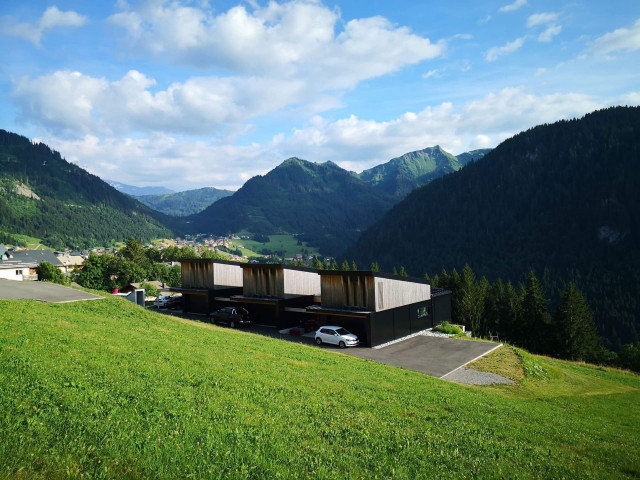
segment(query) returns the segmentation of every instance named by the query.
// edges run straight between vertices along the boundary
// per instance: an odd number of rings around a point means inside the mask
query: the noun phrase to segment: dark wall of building
[[[430,326],[435,326],[440,324],[445,321],[450,322],[451,320],[451,292],[447,292],[449,293],[440,294],[431,298],[432,306],[431,314],[432,312],[433,324]]]
[[[209,295],[205,293],[203,294],[195,294],[183,293],[183,312],[202,314],[207,314],[210,312]]]
[[[370,346],[375,346],[404,337],[411,334],[424,330],[433,326],[433,315],[424,314],[430,312],[431,300],[383,311],[375,313],[371,313],[371,339]]]

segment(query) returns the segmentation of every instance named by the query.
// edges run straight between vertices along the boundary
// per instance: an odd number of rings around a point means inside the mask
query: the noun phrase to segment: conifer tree
[[[551,319],[542,287],[533,270],[531,270],[528,275],[521,306],[520,319],[520,336],[519,341],[522,346],[536,353],[548,353],[552,346],[549,340]]]
[[[599,349],[599,341],[592,313],[583,295],[572,282],[569,282],[563,292],[558,306],[555,311],[553,320],[557,349],[554,353],[560,357],[572,360],[591,360],[595,358]]]
[[[350,269],[348,262],[345,260],[344,260],[341,265],[341,268],[339,268],[343,271],[349,271]]]

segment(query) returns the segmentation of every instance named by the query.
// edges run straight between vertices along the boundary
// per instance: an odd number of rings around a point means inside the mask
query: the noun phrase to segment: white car
[[[359,345],[359,340],[357,336],[351,333],[342,327],[336,326],[324,326],[317,330],[315,334],[315,340],[318,345],[324,343],[338,345],[341,349],[350,346],[355,346]]]

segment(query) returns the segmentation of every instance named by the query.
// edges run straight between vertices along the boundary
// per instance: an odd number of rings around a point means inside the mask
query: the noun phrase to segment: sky
[[[128,0],[97,1],[71,0],[21,2],[0,0],[0,127],[47,144],[68,160],[103,178],[137,186],[162,186],[178,191],[207,187],[237,189],[252,176],[263,175],[292,156],[315,162],[331,161],[356,173],[412,151],[438,145],[454,155],[478,148],[491,148],[522,130],[616,105],[640,105],[640,0],[428,0],[304,1]]]

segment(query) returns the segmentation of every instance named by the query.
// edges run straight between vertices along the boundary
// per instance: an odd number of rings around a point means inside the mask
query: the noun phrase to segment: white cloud
[[[531,28],[540,25],[546,25],[557,22],[558,14],[554,12],[550,12],[546,13],[540,13],[534,14],[528,17],[527,22],[527,27]]]
[[[423,74],[422,77],[423,79],[427,79],[438,75],[438,70],[429,70],[429,71]]]
[[[515,11],[519,9],[527,4],[527,0],[516,0],[512,3],[499,8],[500,13],[501,12],[508,12]]]
[[[558,24],[559,14],[554,12],[547,12],[545,13],[539,13],[529,16],[527,20],[527,27],[532,28],[540,26],[546,26],[545,30],[540,33],[537,38],[539,42],[548,42],[552,41],[554,36],[558,35],[562,30],[562,26]]]
[[[84,25],[88,22],[88,18],[73,11],[61,11],[55,6],[48,7],[41,17],[34,23],[16,23],[10,18],[4,17],[0,31],[2,34],[19,37],[31,42],[35,45],[39,45],[44,34],[57,27],[79,27]]]
[[[339,30],[341,23],[339,12],[314,1],[269,2],[267,6],[248,10],[243,6],[237,6],[217,15],[208,10],[184,5],[180,2],[150,1],[134,8],[127,8],[111,17],[109,21],[123,28],[128,34],[126,46],[132,54],[148,52],[160,59],[193,66],[202,69],[218,68],[234,74],[247,74],[259,76],[276,76],[282,78],[302,77],[324,83],[326,88],[351,88],[359,81],[395,71],[405,66],[442,55],[446,42],[432,43],[429,39],[413,34],[408,28],[395,26],[382,16],[350,20]]]
[[[591,46],[590,50],[598,55],[606,55],[620,51],[633,51],[640,50],[640,19],[638,19],[631,28],[621,28],[606,34],[596,39]]]
[[[251,177],[269,171],[288,157],[296,156],[317,162],[331,160],[350,170],[361,171],[408,152],[439,144],[447,151],[456,154],[476,148],[493,147],[515,134],[536,125],[581,116],[596,109],[612,105],[640,105],[640,92],[630,92],[611,100],[597,100],[585,94],[573,93],[558,93],[547,95],[536,95],[519,88],[506,88],[474,101],[459,105],[446,102],[417,112],[409,112],[389,121],[375,121],[351,116],[332,122],[315,115],[307,125],[288,134],[279,134],[268,142],[243,146],[210,143],[205,141],[193,141],[160,133],[144,139],[107,136],[102,139],[89,134],[80,139],[68,141],[44,138],[44,142],[95,174],[127,183],[140,184],[140,178],[147,185],[164,185],[177,190],[213,186],[236,189]]]
[[[490,62],[497,60],[501,56],[512,53],[519,49],[524,43],[524,38],[519,38],[511,42],[508,42],[505,46],[493,47],[488,50],[485,55],[485,59]]]
[[[96,133],[101,134],[120,134],[128,131],[141,132],[166,132],[199,134],[223,132],[228,129],[238,129],[240,124],[250,119],[270,113],[301,101],[309,89],[300,81],[245,77],[194,77],[182,83],[176,82],[163,91],[151,92],[156,81],[133,69],[119,80],[111,82],[103,78],[90,77],[79,72],[59,71],[49,75],[33,79],[26,77],[15,80],[11,96],[19,111],[19,118],[22,122],[39,124],[59,133],[78,134]],[[313,104],[317,108],[336,105],[321,97]]]
[[[557,35],[561,32],[562,28],[560,25],[550,25],[537,37],[538,41],[543,42],[548,42],[552,41],[553,37]]]

